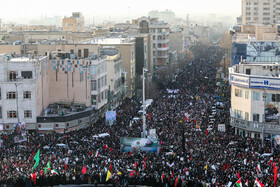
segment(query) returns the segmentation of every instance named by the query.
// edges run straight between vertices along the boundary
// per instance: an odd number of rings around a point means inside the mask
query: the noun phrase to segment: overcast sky
[[[137,18],[143,15],[147,16],[148,12],[152,10],[163,10],[168,9],[174,11],[178,17],[184,17],[190,13],[190,17],[200,15],[206,15],[214,13],[218,16],[223,15],[234,17],[241,15],[241,0],[9,0],[4,3],[3,2],[0,8],[0,17],[4,23],[12,21],[28,23],[29,20],[34,19],[39,19],[43,16],[51,17],[56,15],[64,17],[65,16],[71,16],[71,12],[82,12],[87,20],[95,19],[95,22],[101,22],[101,20],[108,20],[115,21],[121,18],[125,19],[129,18],[130,19]]]

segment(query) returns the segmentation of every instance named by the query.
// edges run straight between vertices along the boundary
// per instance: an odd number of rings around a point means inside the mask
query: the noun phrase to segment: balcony
[[[169,47],[162,47],[160,48],[156,48],[157,51],[165,51],[169,50]]]
[[[236,127],[236,128],[252,132],[262,133],[262,128],[264,128],[264,133],[267,134],[279,134],[280,132],[280,125],[269,123],[260,122],[256,122],[248,121],[236,118],[231,117],[231,121],[230,124],[232,127]]]

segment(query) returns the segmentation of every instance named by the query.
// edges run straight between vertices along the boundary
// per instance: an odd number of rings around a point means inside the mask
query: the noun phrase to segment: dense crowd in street
[[[30,133],[26,142],[15,144],[12,135],[2,135],[3,145],[0,155],[0,183],[12,186],[30,186],[34,185],[43,186],[63,184],[110,184],[117,185],[178,186],[225,186],[229,184],[235,185],[240,176],[244,186],[248,180],[248,186],[253,186],[256,179],[268,186],[274,186],[273,164],[278,166],[280,162],[279,152],[276,148],[271,156],[263,156],[264,153],[271,153],[270,141],[265,141],[262,148],[261,140],[242,137],[235,135],[229,127],[230,88],[226,82],[223,86],[216,86],[216,63],[222,59],[222,50],[217,47],[204,47],[191,63],[176,72],[171,79],[161,84],[159,93],[148,110],[147,125],[148,129],[156,129],[160,148],[158,153],[132,152],[120,153],[120,137],[141,137],[142,127],[142,122],[130,124],[132,118],[138,116],[138,109],[133,100],[126,99],[122,105],[117,108],[117,120],[115,125],[111,126],[106,125],[104,118],[99,120],[88,128],[63,134],[47,134],[41,135],[36,132]],[[211,112],[217,101],[214,97],[214,93],[219,93],[223,101],[223,109],[216,109],[215,115]],[[34,157],[40,148],[40,161],[37,168],[33,169],[35,162]],[[219,132],[216,126],[220,123],[226,124],[226,132]],[[107,133],[110,135],[97,138],[92,135]],[[210,116],[214,116],[215,121],[211,127],[210,122]],[[112,173],[110,179],[106,181],[108,170]],[[166,89],[179,91],[173,93]],[[257,164],[262,169],[258,171]],[[46,169],[49,161],[50,168]],[[67,146],[56,146],[62,144]]]

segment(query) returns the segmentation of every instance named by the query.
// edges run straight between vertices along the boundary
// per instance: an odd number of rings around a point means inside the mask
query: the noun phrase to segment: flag
[[[207,163],[205,167],[204,167],[206,171],[207,169]]]
[[[137,168],[137,162],[135,162],[134,167]]]
[[[206,137],[208,134],[208,132],[206,128]]]
[[[6,38],[6,36],[4,35],[1,40],[5,40]]]
[[[245,186],[248,186],[248,179],[245,184]]]
[[[15,167],[17,167],[17,162],[16,160]]]
[[[178,177],[176,177],[175,182],[175,187],[177,187],[178,181]]]
[[[107,144],[106,143],[104,146],[105,152],[108,148]]]
[[[237,177],[240,179],[240,175],[238,171]]]
[[[107,172],[106,181],[106,183],[109,179],[111,175],[111,172],[108,170]]]
[[[261,172],[260,162],[257,166],[258,173],[259,172]]]
[[[143,165],[144,170],[146,167],[145,160],[145,156],[144,158]]]
[[[50,171],[52,172],[50,173],[54,174],[58,174],[58,172],[54,169]]]
[[[47,170],[51,169],[50,164],[48,161],[47,166],[48,167],[44,168],[45,174],[47,173]]]
[[[110,173],[112,170],[112,164],[110,164]]]
[[[238,187],[242,187],[241,177],[240,179],[239,177],[239,179],[236,183],[236,184]]]
[[[65,164],[65,170],[67,170],[67,164]]]
[[[99,173],[100,183],[102,180],[102,173],[101,172]]]
[[[256,177],[255,184],[259,187],[264,187],[264,186]]]
[[[98,158],[99,154],[100,154],[99,151],[96,151],[95,154],[95,158]]]
[[[85,166],[83,166],[82,171],[83,175],[84,174],[86,173],[86,169]]]
[[[39,149],[34,158],[34,159],[36,162],[33,168],[33,169],[37,169],[35,168],[39,165],[39,161],[40,149]]]
[[[275,187],[276,183],[277,177],[278,168],[275,166],[273,170],[274,172],[274,187]]]
[[[149,112],[148,119],[149,120],[151,116],[151,112]]]
[[[35,186],[36,184],[36,173],[32,173],[34,174],[31,174],[31,178],[34,183]]]
[[[53,151],[52,154],[52,155],[54,159],[56,159],[56,155]]]

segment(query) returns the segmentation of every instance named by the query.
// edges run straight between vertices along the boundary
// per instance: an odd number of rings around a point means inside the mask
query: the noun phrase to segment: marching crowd
[[[132,100],[126,99],[117,110],[117,120],[115,125],[111,126],[106,125],[104,118],[99,120],[88,128],[79,130],[65,134],[48,134],[40,135],[36,132],[30,133],[26,142],[15,144],[12,136],[2,135],[3,145],[0,154],[0,183],[10,186],[49,186],[63,184],[112,184],[116,186],[124,185],[171,186],[221,186],[234,185],[240,178],[244,185],[253,186],[256,179],[266,186],[274,186],[273,168],[278,167],[280,160],[279,151],[275,148],[272,155],[264,156],[263,154],[272,152],[270,142],[265,142],[262,148],[261,140],[241,137],[234,134],[229,126],[230,89],[227,83],[222,86],[216,86],[216,63],[222,58],[222,51],[217,47],[205,47],[195,58],[193,62],[174,74],[173,79],[163,84],[152,105],[148,110],[147,125],[148,129],[155,129],[157,134],[160,148],[157,153],[147,153],[139,151],[131,152],[120,152],[120,137],[141,137],[142,127],[142,122],[130,124],[131,119],[138,115],[138,108]],[[214,98],[214,93],[219,93],[223,101],[223,109],[217,110],[213,115],[212,108],[218,102]],[[226,124],[226,132],[219,132],[216,126],[220,123]],[[35,162],[34,158],[39,149],[39,165],[33,170]],[[110,135],[96,138],[92,135],[107,133]],[[210,115],[215,117],[215,122],[210,126]],[[110,177],[106,177],[110,171]]]

